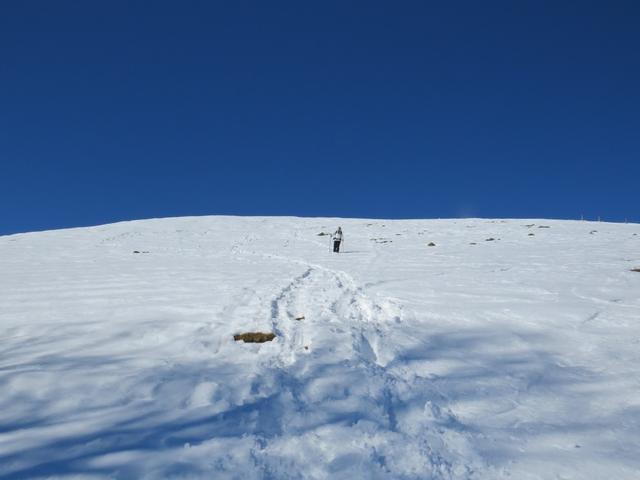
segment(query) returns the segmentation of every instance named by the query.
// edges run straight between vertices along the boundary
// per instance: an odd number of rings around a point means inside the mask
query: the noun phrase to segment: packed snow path
[[[202,217],[141,221],[87,228],[0,237],[0,478],[204,478],[583,479],[638,479],[640,468],[640,271],[640,226],[582,222],[495,220],[395,221],[277,218]],[[254,345],[233,342],[233,334],[246,331],[275,332],[275,341]],[[327,235],[341,225],[346,237],[343,254],[332,254]]]

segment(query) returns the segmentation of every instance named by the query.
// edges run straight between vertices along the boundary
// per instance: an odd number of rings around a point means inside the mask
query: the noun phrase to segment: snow
[[[155,478],[278,479],[638,479],[640,474],[640,274],[640,225],[541,220],[487,220],[479,219],[398,221],[288,218],[191,217],[127,222],[110,225],[0,237],[0,478],[133,479]],[[275,332],[275,341],[256,345],[235,342],[232,335],[248,331]],[[345,234],[344,252],[333,255],[327,235],[341,225]]]

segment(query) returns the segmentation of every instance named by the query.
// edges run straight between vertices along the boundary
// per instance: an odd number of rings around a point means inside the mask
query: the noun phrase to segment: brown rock
[[[246,343],[263,343],[268,341],[272,341],[276,336],[274,333],[254,332],[245,332],[247,333],[238,334],[234,335],[234,341],[242,341]]]

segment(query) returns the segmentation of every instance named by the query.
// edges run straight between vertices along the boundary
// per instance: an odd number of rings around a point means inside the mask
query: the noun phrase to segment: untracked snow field
[[[640,479],[640,271],[640,225],[541,220],[490,220],[474,219],[397,221],[287,218],[190,217],[128,222],[102,226],[0,237],[0,479],[44,478],[87,479],[631,479]],[[249,331],[274,332],[275,340],[260,344],[235,342],[232,335]],[[346,237],[342,254],[332,254],[328,235],[341,225]]]

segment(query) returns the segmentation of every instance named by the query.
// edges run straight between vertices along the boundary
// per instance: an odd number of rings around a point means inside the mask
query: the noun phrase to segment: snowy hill
[[[640,225],[538,220],[482,220],[394,221],[282,218],[201,217],[137,221],[103,226],[0,237],[0,478],[400,479],[639,479],[640,469],[640,271]],[[233,335],[249,331],[274,332],[275,340],[257,345],[233,341]],[[327,235],[341,225],[345,234],[344,253],[331,254]]]

